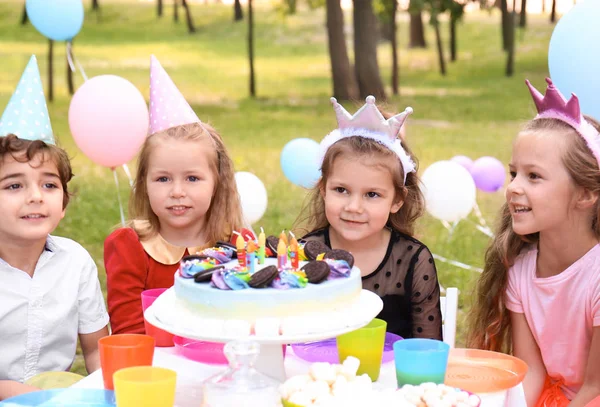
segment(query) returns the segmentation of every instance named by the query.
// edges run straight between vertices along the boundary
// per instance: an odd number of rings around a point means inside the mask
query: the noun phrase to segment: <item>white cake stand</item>
[[[260,353],[255,367],[261,372],[282,382],[286,380],[282,345],[315,341],[333,338],[360,328],[366,325],[379,314],[383,307],[383,303],[380,297],[373,292],[362,289],[358,301],[361,312],[356,314],[353,318],[347,321],[343,327],[339,326],[331,330],[324,330],[314,333],[263,337],[254,335],[243,337],[230,337],[222,335],[215,335],[208,331],[201,331],[181,326],[172,325],[157,318],[155,305],[158,301],[146,309],[144,316],[149,323],[159,328],[175,335],[198,340],[223,343],[235,340],[246,339],[253,340],[260,344]],[[321,318],[327,318],[328,310],[319,313]],[[329,312],[332,318],[340,317],[338,312]],[[163,294],[168,294],[171,289]]]

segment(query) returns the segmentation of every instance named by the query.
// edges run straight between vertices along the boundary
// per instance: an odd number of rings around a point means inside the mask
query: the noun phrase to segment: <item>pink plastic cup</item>
[[[173,339],[174,335],[156,327],[151,324],[144,318],[145,330],[147,335],[152,336],[156,342],[156,346],[161,347],[170,347],[174,346]],[[167,290],[167,288],[160,288],[156,289],[152,289],[146,290],[141,293],[142,306],[144,312],[161,294]]]

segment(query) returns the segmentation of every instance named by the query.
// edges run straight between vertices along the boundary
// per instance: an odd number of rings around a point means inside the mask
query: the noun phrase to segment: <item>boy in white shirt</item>
[[[0,137],[12,130],[23,138],[11,134],[0,138],[0,400],[37,389],[22,383],[40,373],[50,371],[68,371],[75,357],[78,336],[88,373],[99,369],[98,339],[108,334],[108,317],[94,261],[84,248],[70,239],[50,236],[64,216],[69,199],[67,184],[72,177],[70,161],[65,151],[53,145],[51,129],[49,138],[30,128],[5,128],[14,121],[5,116],[15,110],[12,98],[0,121]],[[32,70],[38,72],[33,56],[22,79]],[[45,112],[36,118],[47,117],[46,105],[35,100],[35,105],[42,105]],[[25,126],[40,122],[23,120]],[[40,127],[50,127],[47,118]],[[28,107],[24,106],[21,111],[26,112]]]

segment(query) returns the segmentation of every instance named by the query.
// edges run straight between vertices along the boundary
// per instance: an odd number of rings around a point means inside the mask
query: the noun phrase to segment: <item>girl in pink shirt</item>
[[[510,167],[511,181],[506,191],[506,203],[503,207],[499,231],[487,251],[485,268],[478,283],[476,299],[471,314],[470,346],[495,351],[511,352],[528,364],[529,369],[524,381],[524,386],[528,407],[584,407],[600,395],[600,195],[600,123],[581,114],[577,97],[573,95],[568,103],[548,78],[548,88],[544,97],[527,81],[539,114],[523,128],[514,142]]]

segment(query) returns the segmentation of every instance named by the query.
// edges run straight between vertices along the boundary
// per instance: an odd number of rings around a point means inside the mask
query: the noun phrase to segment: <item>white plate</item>
[[[346,326],[330,330],[324,330],[317,333],[290,335],[283,335],[268,337],[258,336],[252,335],[246,338],[254,340],[262,344],[290,344],[321,340],[331,338],[360,328],[366,325],[379,314],[383,307],[383,303],[380,297],[376,294],[370,291],[363,289],[359,295],[358,304],[361,310],[359,314],[356,314],[356,318],[347,322]],[[220,335],[215,335],[208,331],[201,331],[197,329],[190,329],[182,326],[178,326],[162,320],[157,317],[156,312],[156,306],[178,307],[173,287],[161,295],[151,306],[146,309],[144,316],[149,323],[161,329],[176,335],[188,338],[216,342],[228,342],[234,340],[245,339],[245,338]],[[339,318],[339,312],[330,312],[329,318]],[[328,318],[327,311],[324,311],[318,315],[322,318]]]

